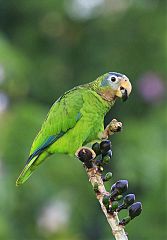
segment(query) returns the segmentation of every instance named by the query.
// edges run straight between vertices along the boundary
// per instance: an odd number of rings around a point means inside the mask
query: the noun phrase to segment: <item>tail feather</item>
[[[47,152],[43,152],[43,153],[39,155],[34,157],[28,162],[27,163],[21,173],[16,181],[16,186],[18,186],[22,184],[30,177],[33,172],[38,166],[41,162],[42,163],[49,154]]]
[[[31,161],[27,163],[21,173],[16,181],[16,186],[18,186],[22,184],[30,177],[32,173],[35,169],[37,166],[35,165],[34,164],[38,157],[39,156],[35,156],[32,160],[31,158]]]
[[[30,177],[32,173],[43,160],[50,154],[45,151],[45,150],[57,140],[63,135],[64,135],[64,132],[60,132],[59,134],[55,135],[53,135],[47,138],[42,145],[35,150],[29,157],[23,170],[18,178],[16,182],[16,186],[18,186],[22,184]]]

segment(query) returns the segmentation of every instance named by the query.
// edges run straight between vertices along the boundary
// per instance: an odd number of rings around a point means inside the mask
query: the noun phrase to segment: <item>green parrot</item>
[[[56,153],[62,153],[72,155],[81,147],[99,138],[104,130],[104,118],[106,114],[114,104],[117,97],[122,98],[124,102],[128,97],[132,89],[130,81],[125,75],[114,72],[110,72],[98,77],[95,81],[82,85],[78,86],[64,93],[52,106],[41,128],[32,145],[28,159],[24,168],[17,180],[16,185],[18,186],[26,181],[37,167],[41,163],[50,155]]]

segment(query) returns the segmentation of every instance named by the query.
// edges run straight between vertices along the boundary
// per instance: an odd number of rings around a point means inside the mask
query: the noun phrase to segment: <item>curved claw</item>
[[[102,135],[102,138],[105,139],[106,139],[110,136],[117,132],[120,132],[122,129],[122,123],[117,121],[116,119],[113,119],[107,126],[104,131]]]

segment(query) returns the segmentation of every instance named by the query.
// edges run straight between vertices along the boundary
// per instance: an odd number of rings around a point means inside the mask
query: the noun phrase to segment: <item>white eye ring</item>
[[[113,75],[110,77],[110,81],[112,82],[116,82],[117,81],[117,77]]]

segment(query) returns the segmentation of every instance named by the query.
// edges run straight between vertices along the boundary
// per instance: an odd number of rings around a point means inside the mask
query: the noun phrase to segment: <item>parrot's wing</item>
[[[51,108],[48,114],[46,119],[43,124],[41,129],[34,141],[31,148],[29,157],[24,168],[16,182],[16,185],[19,185],[26,181],[36,167],[36,161],[41,154],[41,153],[45,152],[45,150],[62,136],[70,129],[74,127],[77,122],[81,117],[81,113],[80,111],[83,105],[83,98],[81,93],[81,89],[76,88],[66,93],[55,102]],[[45,156],[42,160],[40,159],[41,163],[45,158]]]
[[[40,131],[34,141],[31,148],[30,153],[30,157],[36,151],[43,146],[44,147],[46,148],[45,145],[50,145],[70,129],[74,127],[76,123],[81,117],[81,113],[80,111],[83,105],[83,98],[81,93],[81,89],[76,88],[66,93],[55,102],[51,108],[44,122]]]

